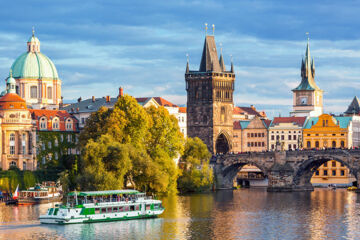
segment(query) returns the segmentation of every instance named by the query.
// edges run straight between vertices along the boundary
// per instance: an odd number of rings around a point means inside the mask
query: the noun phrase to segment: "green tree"
[[[24,171],[23,174],[23,189],[28,189],[30,187],[34,187],[37,181],[35,176],[33,172],[29,171]]]
[[[199,138],[195,137],[196,138],[187,138],[184,153],[181,157],[179,165],[181,170],[181,175],[178,180],[178,184],[179,188],[182,192],[192,192],[205,191],[210,189],[213,183],[213,174],[212,170],[209,165],[209,162],[211,155],[208,150],[207,147]]]

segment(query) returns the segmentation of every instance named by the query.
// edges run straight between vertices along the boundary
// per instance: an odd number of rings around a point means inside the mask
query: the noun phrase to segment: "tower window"
[[[47,97],[48,99],[52,99],[52,87],[48,87],[47,90]]]

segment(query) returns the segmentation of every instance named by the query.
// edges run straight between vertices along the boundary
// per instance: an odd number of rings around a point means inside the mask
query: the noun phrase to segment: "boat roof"
[[[124,190],[116,190],[98,191],[89,191],[71,192],[67,195],[70,196],[76,196],[74,195],[81,196],[97,196],[106,195],[123,194],[139,194],[140,192],[136,190],[130,189],[126,189]]]

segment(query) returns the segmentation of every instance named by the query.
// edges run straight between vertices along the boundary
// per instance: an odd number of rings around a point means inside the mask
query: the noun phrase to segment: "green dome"
[[[58,79],[58,74],[55,66],[49,58],[43,54],[39,52],[26,52],[17,58],[11,67],[13,76],[15,78],[23,78],[38,79],[45,78],[54,79]]]

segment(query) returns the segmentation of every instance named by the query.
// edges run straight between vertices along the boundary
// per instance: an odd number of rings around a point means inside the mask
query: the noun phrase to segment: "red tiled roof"
[[[137,98],[135,99],[139,102],[146,102],[149,98],[144,97],[142,98]]]
[[[184,113],[188,112],[187,111],[186,107],[179,107],[179,112]]]
[[[306,119],[306,117],[275,117],[270,125],[273,126],[280,123],[294,123],[298,125],[299,126],[303,126],[304,123]]]
[[[174,107],[178,107],[178,106],[172,103],[161,97],[153,97],[159,105],[163,106]]]
[[[241,129],[240,122],[241,121],[234,121],[233,124],[233,129]]]
[[[25,100],[23,99],[18,95],[14,93],[7,93],[7,94],[0,98],[0,106],[2,110],[13,109],[27,109]]]
[[[266,125],[266,127],[267,129],[270,125],[272,121],[270,120],[263,120]]]
[[[256,109],[255,107],[240,107],[236,106],[238,107],[234,107],[233,112],[233,114],[245,114],[258,116],[262,116],[265,114],[260,114]],[[266,114],[265,115],[266,117]]]
[[[73,118],[71,114],[64,110],[56,110],[38,109],[29,109],[32,115],[34,120],[37,120],[38,117],[46,116],[48,118],[57,116],[57,117],[65,119],[66,118]]]

